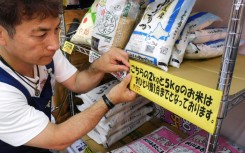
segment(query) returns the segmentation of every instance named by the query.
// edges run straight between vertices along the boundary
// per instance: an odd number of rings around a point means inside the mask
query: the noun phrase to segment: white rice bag
[[[98,124],[99,125],[107,131],[108,131],[118,123],[119,123],[127,117],[128,117],[136,111],[145,105],[151,102],[148,100],[143,100],[145,101],[141,101],[141,103],[136,103],[138,104],[133,106],[135,107],[123,108],[125,109],[121,111],[108,118],[103,117]]]
[[[96,129],[91,130],[87,135],[97,143],[99,144],[103,144],[105,148],[106,148],[131,132],[140,126],[147,121],[149,121],[151,118],[147,115],[145,115],[130,125],[126,127],[125,127],[119,131],[118,131],[110,136],[108,137],[102,134]]]
[[[222,55],[224,50],[224,44],[225,40],[223,39],[220,40],[212,41],[205,43],[199,44],[189,43],[187,47],[186,52],[184,56],[185,59],[204,59],[217,57]]]
[[[189,43],[187,47],[186,52],[184,56],[185,59],[204,59],[217,57],[222,55],[225,49],[225,40],[223,39],[219,40],[217,40],[204,43],[199,44]],[[245,44],[245,40],[240,40],[239,46],[240,46]]]
[[[154,2],[150,3],[147,7],[143,17],[141,21],[137,26],[134,31],[125,49],[129,54],[130,58],[141,61],[145,63],[153,65],[159,67],[167,72],[167,66],[172,52],[172,48],[174,44],[185,24],[193,6],[196,0],[155,0]]]
[[[189,27],[191,26],[187,25],[186,25],[183,31],[180,36],[179,40],[177,40],[173,48],[172,54],[171,57],[169,64],[174,67],[179,68],[181,63],[182,63],[185,52],[185,50],[188,44],[189,32],[190,28]]]
[[[216,40],[225,39],[227,34],[227,28],[223,28],[222,27],[218,28],[208,28],[200,30],[195,31],[190,33],[189,38],[189,42],[192,42],[197,44],[198,43],[203,43]]]
[[[103,135],[108,136],[109,136],[117,131],[130,124],[133,122],[134,122],[143,116],[144,116],[149,113],[153,111],[153,107],[149,105],[150,106],[144,106],[139,109],[138,110],[133,112],[128,116],[123,117],[123,119],[119,122],[113,126],[109,128],[106,128],[108,129],[102,127],[101,125],[97,125],[96,127],[97,131]],[[105,126],[107,126],[106,124]]]
[[[91,105],[99,100],[102,96],[103,95],[108,93],[113,87],[119,83],[119,81],[117,80],[113,80],[111,81],[106,83],[95,88],[91,90],[86,93],[81,94],[76,96],[76,97],[80,98],[85,102],[83,103],[88,103],[88,105]],[[78,109],[79,109],[80,105],[77,105]]]
[[[141,106],[143,102],[144,105],[144,101],[146,101],[151,102],[142,96],[138,96],[133,102],[126,102],[118,104],[107,112],[104,116],[104,120],[105,120],[120,112],[121,113],[122,113],[131,109],[133,109],[139,105]],[[83,111],[90,107],[93,103],[89,103],[91,102],[84,100],[88,98],[83,96],[82,96],[83,98],[82,97],[84,104],[80,105],[77,106],[77,107],[79,111]]]
[[[117,132],[112,135],[107,139],[106,143],[103,143],[103,146],[106,148],[110,147],[113,144],[124,137],[128,134],[136,129],[142,125],[146,122],[150,120],[153,117],[147,116],[145,116],[141,118],[135,122],[121,130]]]
[[[96,18],[96,13],[97,5],[99,0],[95,0],[91,7],[90,7],[88,11],[83,18],[76,32],[72,37],[70,41],[76,44],[83,44],[91,46],[91,42],[92,34],[94,26],[94,25]]]
[[[170,65],[174,67],[179,68],[181,63],[182,63],[186,48],[189,42],[190,32],[191,31],[196,31],[206,27],[210,25],[214,22],[219,20],[221,19],[217,16],[211,13],[205,12],[197,12],[199,13],[195,13],[191,14],[187,21],[187,22],[184,29],[181,33],[178,40],[176,41],[174,46],[173,49],[170,61]]]
[[[96,15],[96,19],[94,29],[92,36],[92,45],[91,49],[94,51],[98,51],[101,55],[102,54],[107,51],[113,46],[123,49],[126,45],[133,30],[136,19],[138,15],[138,13],[140,9],[140,0],[104,0],[99,2]]]
[[[194,21],[195,24],[191,24],[190,27],[190,32],[193,32],[194,31],[203,29],[209,26],[214,22],[217,21],[221,21],[221,18],[217,16],[216,15],[209,12],[194,12],[196,13],[191,13],[190,17],[188,19],[187,24],[188,24]]]

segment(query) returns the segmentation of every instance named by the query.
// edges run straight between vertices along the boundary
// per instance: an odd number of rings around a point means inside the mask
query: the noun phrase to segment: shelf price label
[[[183,118],[196,125],[203,129],[211,134],[214,134],[218,114],[221,101],[222,91],[221,91],[204,86],[173,75],[166,72],[155,67],[148,65],[132,60],[130,60],[130,73],[132,77],[130,84],[130,89],[147,98],[153,102]]]
[[[72,43],[67,41],[66,40],[63,46],[62,50],[67,53],[70,54],[72,53],[75,47],[76,46]]]

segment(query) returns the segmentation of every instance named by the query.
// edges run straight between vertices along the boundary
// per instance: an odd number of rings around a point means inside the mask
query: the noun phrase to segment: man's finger
[[[131,76],[132,75],[128,74],[127,75],[121,82],[122,85],[126,88],[130,82],[131,80]]]

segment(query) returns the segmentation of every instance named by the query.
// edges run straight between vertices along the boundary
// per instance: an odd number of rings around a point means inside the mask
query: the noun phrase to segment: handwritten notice
[[[130,89],[145,97],[185,119],[194,124],[205,130],[211,134],[214,134],[218,114],[222,95],[222,91],[216,90],[187,80],[170,74],[164,71],[152,66],[141,63],[136,61],[130,60],[130,73],[132,77],[130,84]]]

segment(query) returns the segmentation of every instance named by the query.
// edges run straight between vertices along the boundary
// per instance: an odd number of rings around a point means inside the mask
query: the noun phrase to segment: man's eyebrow
[[[40,27],[34,29],[33,28],[32,33],[39,32],[45,32],[50,30],[50,28]]]
[[[40,32],[38,31],[44,32],[52,30],[50,29],[52,28],[39,27],[37,28],[32,30],[32,32]],[[57,24],[56,28],[59,28],[61,23],[61,21]]]

